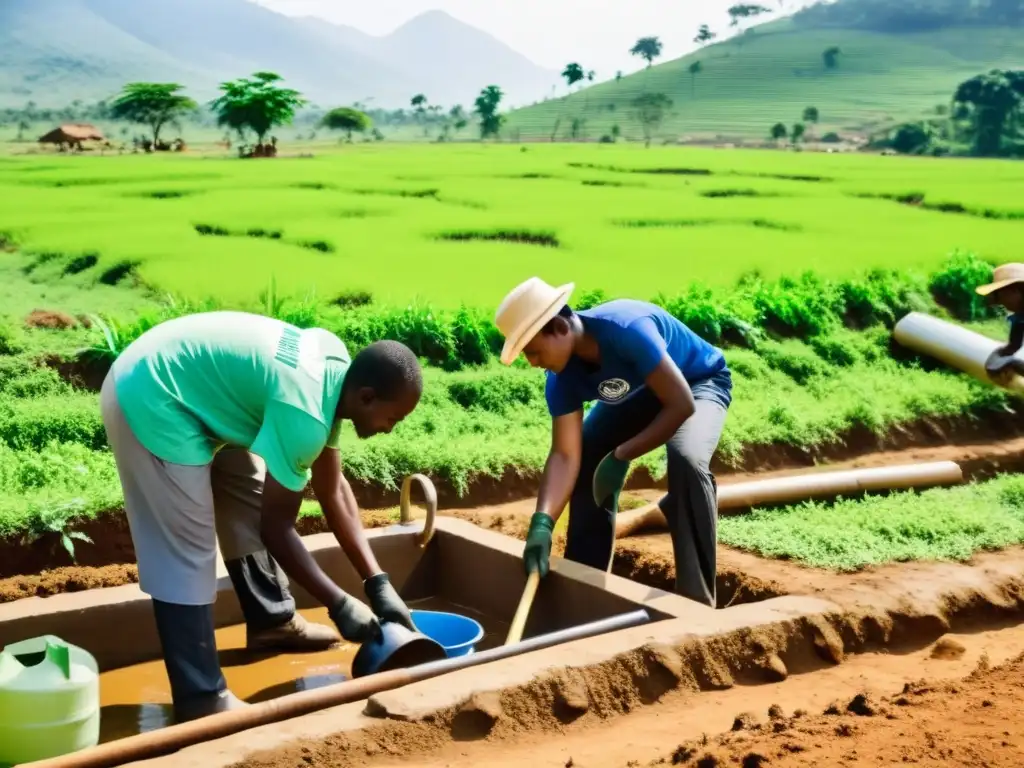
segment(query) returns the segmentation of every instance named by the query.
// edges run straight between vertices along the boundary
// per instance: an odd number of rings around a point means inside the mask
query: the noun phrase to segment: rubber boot
[[[175,720],[183,722],[246,706],[229,691],[219,663],[216,645],[212,605],[198,606],[179,605],[152,600],[157,628],[163,651],[165,666],[171,687]]]
[[[242,558],[226,561],[225,565],[239,601],[247,627],[247,648],[251,650],[272,650],[290,652],[323,651],[342,641],[340,635],[332,627],[310,623],[296,611],[295,601],[288,588],[286,576],[267,551],[263,551]]]

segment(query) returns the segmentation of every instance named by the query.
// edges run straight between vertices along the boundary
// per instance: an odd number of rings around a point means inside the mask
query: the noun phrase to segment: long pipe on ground
[[[362,700],[372,695],[459,670],[543,649],[560,644],[639,625],[649,621],[650,615],[643,609],[528,639],[513,645],[505,645],[466,656],[450,658],[413,667],[380,673],[322,688],[291,694],[274,700],[141,734],[59,757],[22,764],[21,768],[110,768],[132,762],[159,757],[198,743],[225,737],[238,732],[300,716],[331,707]]]
[[[786,477],[724,485],[718,489],[718,509],[742,508],[875,491],[957,484],[963,482],[963,472],[959,465],[951,461],[935,462],[830,472],[814,472]],[[618,515],[616,522],[616,538],[626,538],[642,530],[667,529],[667,521],[656,502],[641,508]]]
[[[987,374],[985,364],[994,351],[1003,345],[983,335],[935,317],[917,312],[906,315],[896,324],[893,333],[894,339],[901,345],[921,354],[930,356],[979,380],[993,385],[997,384]],[[1024,394],[1024,377],[1016,373],[1006,384],[1004,388]]]

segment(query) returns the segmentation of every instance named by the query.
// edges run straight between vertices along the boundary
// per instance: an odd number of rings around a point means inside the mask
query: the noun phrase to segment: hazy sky
[[[675,58],[693,49],[692,40],[700,24],[707,23],[717,32],[728,32],[726,9],[738,0],[364,0],[256,0],[265,6],[289,15],[315,15],[377,35],[386,34],[412,17],[429,10],[442,10],[467,23],[489,32],[540,65],[560,69],[569,61],[577,60],[587,69],[595,69],[600,79],[611,78],[618,69],[628,73],[639,68],[643,63],[627,54],[636,39],[643,36],[659,35],[664,45],[664,59]],[[807,0],[781,0],[788,10],[807,4]],[[768,7],[778,10],[780,0],[760,0]]]

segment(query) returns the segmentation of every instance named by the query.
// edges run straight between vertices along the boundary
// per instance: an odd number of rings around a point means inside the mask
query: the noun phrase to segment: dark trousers
[[[691,385],[697,410],[666,443],[668,492],[658,503],[667,520],[673,546],[676,571],[675,592],[713,608],[716,604],[717,486],[709,465],[719,441],[731,399],[731,377],[725,372]],[[646,428],[663,407],[655,394],[646,388],[625,402],[614,405],[599,403],[592,408],[584,421],[581,468],[570,502],[566,559],[606,571],[610,568],[615,544],[615,511],[599,507],[592,495],[593,474],[602,458]]]
[[[220,666],[215,640],[213,605],[190,606],[167,603],[153,599],[153,607],[176,712],[184,713],[226,690],[227,686]],[[287,578],[270,555],[265,551],[225,562],[226,568],[238,598],[249,632],[277,627],[290,621],[296,610],[295,602],[287,586]]]

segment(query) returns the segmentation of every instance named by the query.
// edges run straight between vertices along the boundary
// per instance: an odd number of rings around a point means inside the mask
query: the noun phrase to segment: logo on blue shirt
[[[630,389],[630,384],[625,380],[621,378],[612,378],[601,382],[598,386],[598,394],[601,399],[613,402],[621,399],[629,393]]]

